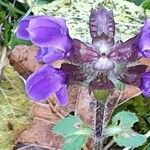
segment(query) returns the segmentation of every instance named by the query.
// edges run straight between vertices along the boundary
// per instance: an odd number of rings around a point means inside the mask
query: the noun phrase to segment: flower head
[[[143,74],[141,78],[141,85],[139,87],[142,92],[142,94],[146,97],[150,98],[150,72],[147,72]]]
[[[64,72],[58,69],[54,69],[54,68],[46,64],[45,64],[28,77],[25,86],[26,92],[29,97],[30,97],[32,101],[34,101],[38,102],[46,100],[51,94],[55,93],[57,97],[59,106],[60,105],[64,105],[63,106],[67,104],[67,97],[66,86],[66,82],[67,80],[65,75]]]
[[[32,43],[40,47],[52,47],[58,50],[64,51],[68,50],[67,51],[71,48],[71,39],[68,32],[68,28],[67,27],[64,19],[62,18],[57,18],[46,16],[29,16],[19,22],[16,31],[16,36],[19,38],[27,40],[31,40]]]

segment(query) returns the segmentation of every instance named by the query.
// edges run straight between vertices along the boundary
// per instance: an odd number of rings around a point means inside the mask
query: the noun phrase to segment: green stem
[[[4,6],[5,7],[9,9],[7,10],[13,11],[19,14],[24,15],[24,12],[21,11],[13,6],[10,5],[2,1],[0,1],[0,5]]]

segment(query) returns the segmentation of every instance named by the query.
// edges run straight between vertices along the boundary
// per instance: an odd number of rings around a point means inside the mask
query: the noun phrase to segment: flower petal
[[[64,59],[65,53],[63,51],[59,51],[52,47],[48,47],[50,48],[40,48],[37,53],[35,57],[36,57],[36,58],[39,62],[43,61],[45,63],[49,63],[54,61],[61,60],[63,57]]]
[[[18,25],[16,29],[16,35],[18,38],[26,40],[30,40],[28,31],[27,30],[27,29],[29,25],[29,23],[31,19],[40,17],[42,16],[29,16],[19,21]]]
[[[70,49],[71,47],[71,42],[70,38],[68,34],[68,29],[67,31],[66,27],[64,28],[55,22],[49,19],[49,17],[37,17],[39,18],[32,19],[29,24],[28,29],[27,29],[30,35],[31,41],[36,45],[42,47],[53,47],[57,49],[59,49],[65,51],[66,48]]]
[[[16,30],[16,34],[17,38],[24,39],[25,40],[29,40],[29,34],[27,30],[26,30],[29,24],[30,19],[29,18],[25,18],[27,19],[22,20],[19,22]]]
[[[121,82],[131,85],[137,86],[141,83],[140,79],[142,74],[145,73],[148,66],[144,65],[136,65],[138,66],[127,67],[126,70],[121,73],[118,78]]]
[[[66,85],[65,85],[57,92],[56,93],[57,98],[58,102],[57,100],[58,105],[62,106],[66,106],[68,102],[67,94]]]
[[[43,61],[46,63],[49,63],[54,61],[61,60],[63,57],[64,59],[65,54],[64,56],[64,52],[60,52],[52,51],[49,49],[47,54],[43,57]]]
[[[69,49],[71,48],[71,43],[69,39],[65,36],[60,33],[57,29],[48,27],[38,27],[40,28],[32,29],[28,29],[30,36],[32,42],[36,45],[42,47],[55,47],[57,49],[64,51],[66,51],[66,48]]]
[[[141,34],[139,38],[140,38],[139,41],[139,49],[143,56],[149,58],[150,58],[150,19],[147,19],[145,22],[145,23],[141,30]]]
[[[27,95],[34,101],[41,101],[46,100],[49,96],[51,94],[55,92],[59,91],[62,86],[62,77],[58,74],[56,73],[55,69],[46,64],[29,76],[26,82],[25,88],[26,90]]]
[[[36,59],[40,62],[44,61],[43,60],[43,56],[47,54],[48,49],[46,48],[39,48],[37,51],[36,55],[35,56]]]

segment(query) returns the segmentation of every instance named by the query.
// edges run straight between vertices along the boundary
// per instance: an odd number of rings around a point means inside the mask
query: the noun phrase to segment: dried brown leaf
[[[105,105],[104,118],[104,126],[108,125],[107,124],[111,118],[112,114],[115,109],[115,108],[131,99],[132,98],[137,96],[141,94],[140,90],[139,89],[139,88],[132,86],[126,86],[126,89],[122,91],[117,91],[113,93],[114,94],[110,96],[107,101]]]
[[[93,124],[92,123],[92,109],[90,107],[90,103],[92,102],[92,98],[89,94],[88,89],[83,86],[78,86],[78,88],[76,100],[76,106],[75,111],[76,115],[80,117],[82,121],[89,125]]]
[[[27,78],[33,71],[41,66],[41,64],[40,64],[36,61],[35,56],[34,58],[37,48],[38,47],[36,47],[32,45],[33,46],[17,45],[19,46],[15,46],[15,47],[11,52],[8,57],[10,62],[10,63],[19,74],[24,77]]]
[[[22,132],[16,140],[15,143],[16,143],[20,142],[26,144],[34,144],[32,143],[48,147],[51,149],[51,147],[55,148],[55,150],[61,149],[60,148],[60,147],[63,141],[61,137],[53,133],[51,130],[54,124],[50,123],[52,122],[44,119],[36,118],[34,118],[30,126],[23,132]]]

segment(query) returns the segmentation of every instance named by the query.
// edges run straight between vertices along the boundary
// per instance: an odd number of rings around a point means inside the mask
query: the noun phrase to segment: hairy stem
[[[94,134],[95,138],[94,136],[94,150],[102,150],[103,144],[103,134],[102,136],[103,128],[103,121],[104,111],[105,105],[102,103],[98,101],[96,101],[96,107],[95,116],[94,120],[95,118],[94,131],[95,133]]]

